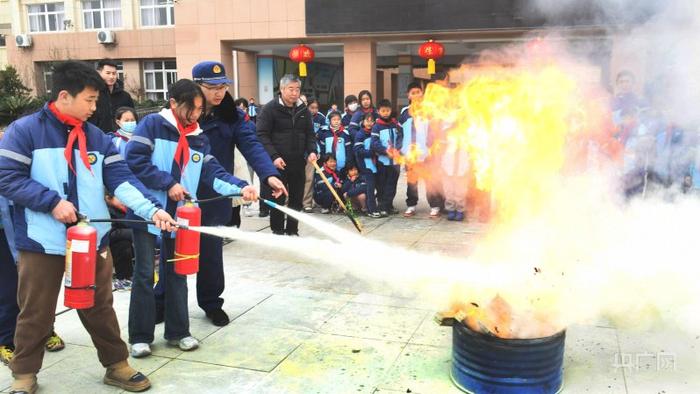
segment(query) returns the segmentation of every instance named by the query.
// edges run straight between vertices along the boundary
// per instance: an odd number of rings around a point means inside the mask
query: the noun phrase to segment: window
[[[113,28],[119,28],[122,26],[121,13],[121,0],[83,0],[82,4],[83,8],[83,13],[84,29],[90,29]]]
[[[30,32],[65,31],[64,20],[64,3],[47,3],[45,4],[39,4],[27,5],[27,9],[29,20],[29,28]]]
[[[0,47],[5,47],[6,45],[6,35],[4,34],[0,34]]]
[[[52,91],[53,81],[52,77],[53,73],[52,69],[49,67],[44,69],[43,73],[44,87],[44,92],[49,95]]]
[[[176,62],[173,60],[169,61],[148,61],[144,62],[144,78],[146,98],[150,100],[159,101],[166,100],[168,87],[172,84],[177,81]]]
[[[141,0],[140,11],[141,9],[141,26],[169,26],[174,25],[174,11],[173,0]]]

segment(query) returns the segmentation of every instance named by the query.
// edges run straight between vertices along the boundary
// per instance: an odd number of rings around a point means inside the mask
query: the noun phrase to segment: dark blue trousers
[[[17,268],[6,238],[4,230],[0,229],[0,345],[13,345],[15,330],[19,308],[17,302],[17,291],[18,277]]]
[[[372,173],[368,171],[361,174],[365,181],[367,189],[366,190],[366,204],[368,213],[378,212],[377,205],[377,201],[375,191],[376,187],[375,182],[376,174]]]
[[[380,211],[390,211],[393,207],[393,201],[396,195],[397,184],[400,173],[400,167],[396,165],[379,165],[378,170],[377,179],[378,191],[379,189],[378,200]]]

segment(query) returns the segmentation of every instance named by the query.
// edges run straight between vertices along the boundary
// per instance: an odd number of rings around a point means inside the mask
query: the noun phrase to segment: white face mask
[[[357,110],[359,105],[358,103],[352,103],[348,105],[348,107],[349,111],[353,112]]]

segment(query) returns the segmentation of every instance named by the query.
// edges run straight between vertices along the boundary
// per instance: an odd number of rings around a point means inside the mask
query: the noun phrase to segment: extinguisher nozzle
[[[269,206],[273,208],[277,208],[277,204],[274,202],[268,200],[261,197],[259,197],[259,200]]]

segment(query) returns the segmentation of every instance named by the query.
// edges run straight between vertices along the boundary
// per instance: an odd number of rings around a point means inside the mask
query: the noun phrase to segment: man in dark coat
[[[96,110],[88,120],[91,123],[97,126],[106,133],[110,133],[116,130],[116,125],[114,122],[114,114],[116,110],[121,107],[134,107],[134,103],[129,93],[123,89],[123,82],[117,79],[117,63],[109,59],[103,59],[98,62],[97,70],[105,83],[104,87],[100,92]]]
[[[316,138],[313,128],[311,113],[300,98],[301,81],[296,75],[287,74],[280,79],[280,95],[266,104],[259,113],[256,125],[259,138],[276,167],[280,172],[283,181],[289,192],[288,207],[298,211],[302,210],[302,203],[305,180],[305,167],[306,161],[317,161]],[[278,210],[271,210],[270,215],[270,222],[273,233],[277,234],[298,235],[298,221],[291,218],[285,218],[285,214]],[[261,192],[263,196],[270,196],[269,189],[263,188]],[[276,203],[283,205],[285,201],[280,197],[276,197]]]

